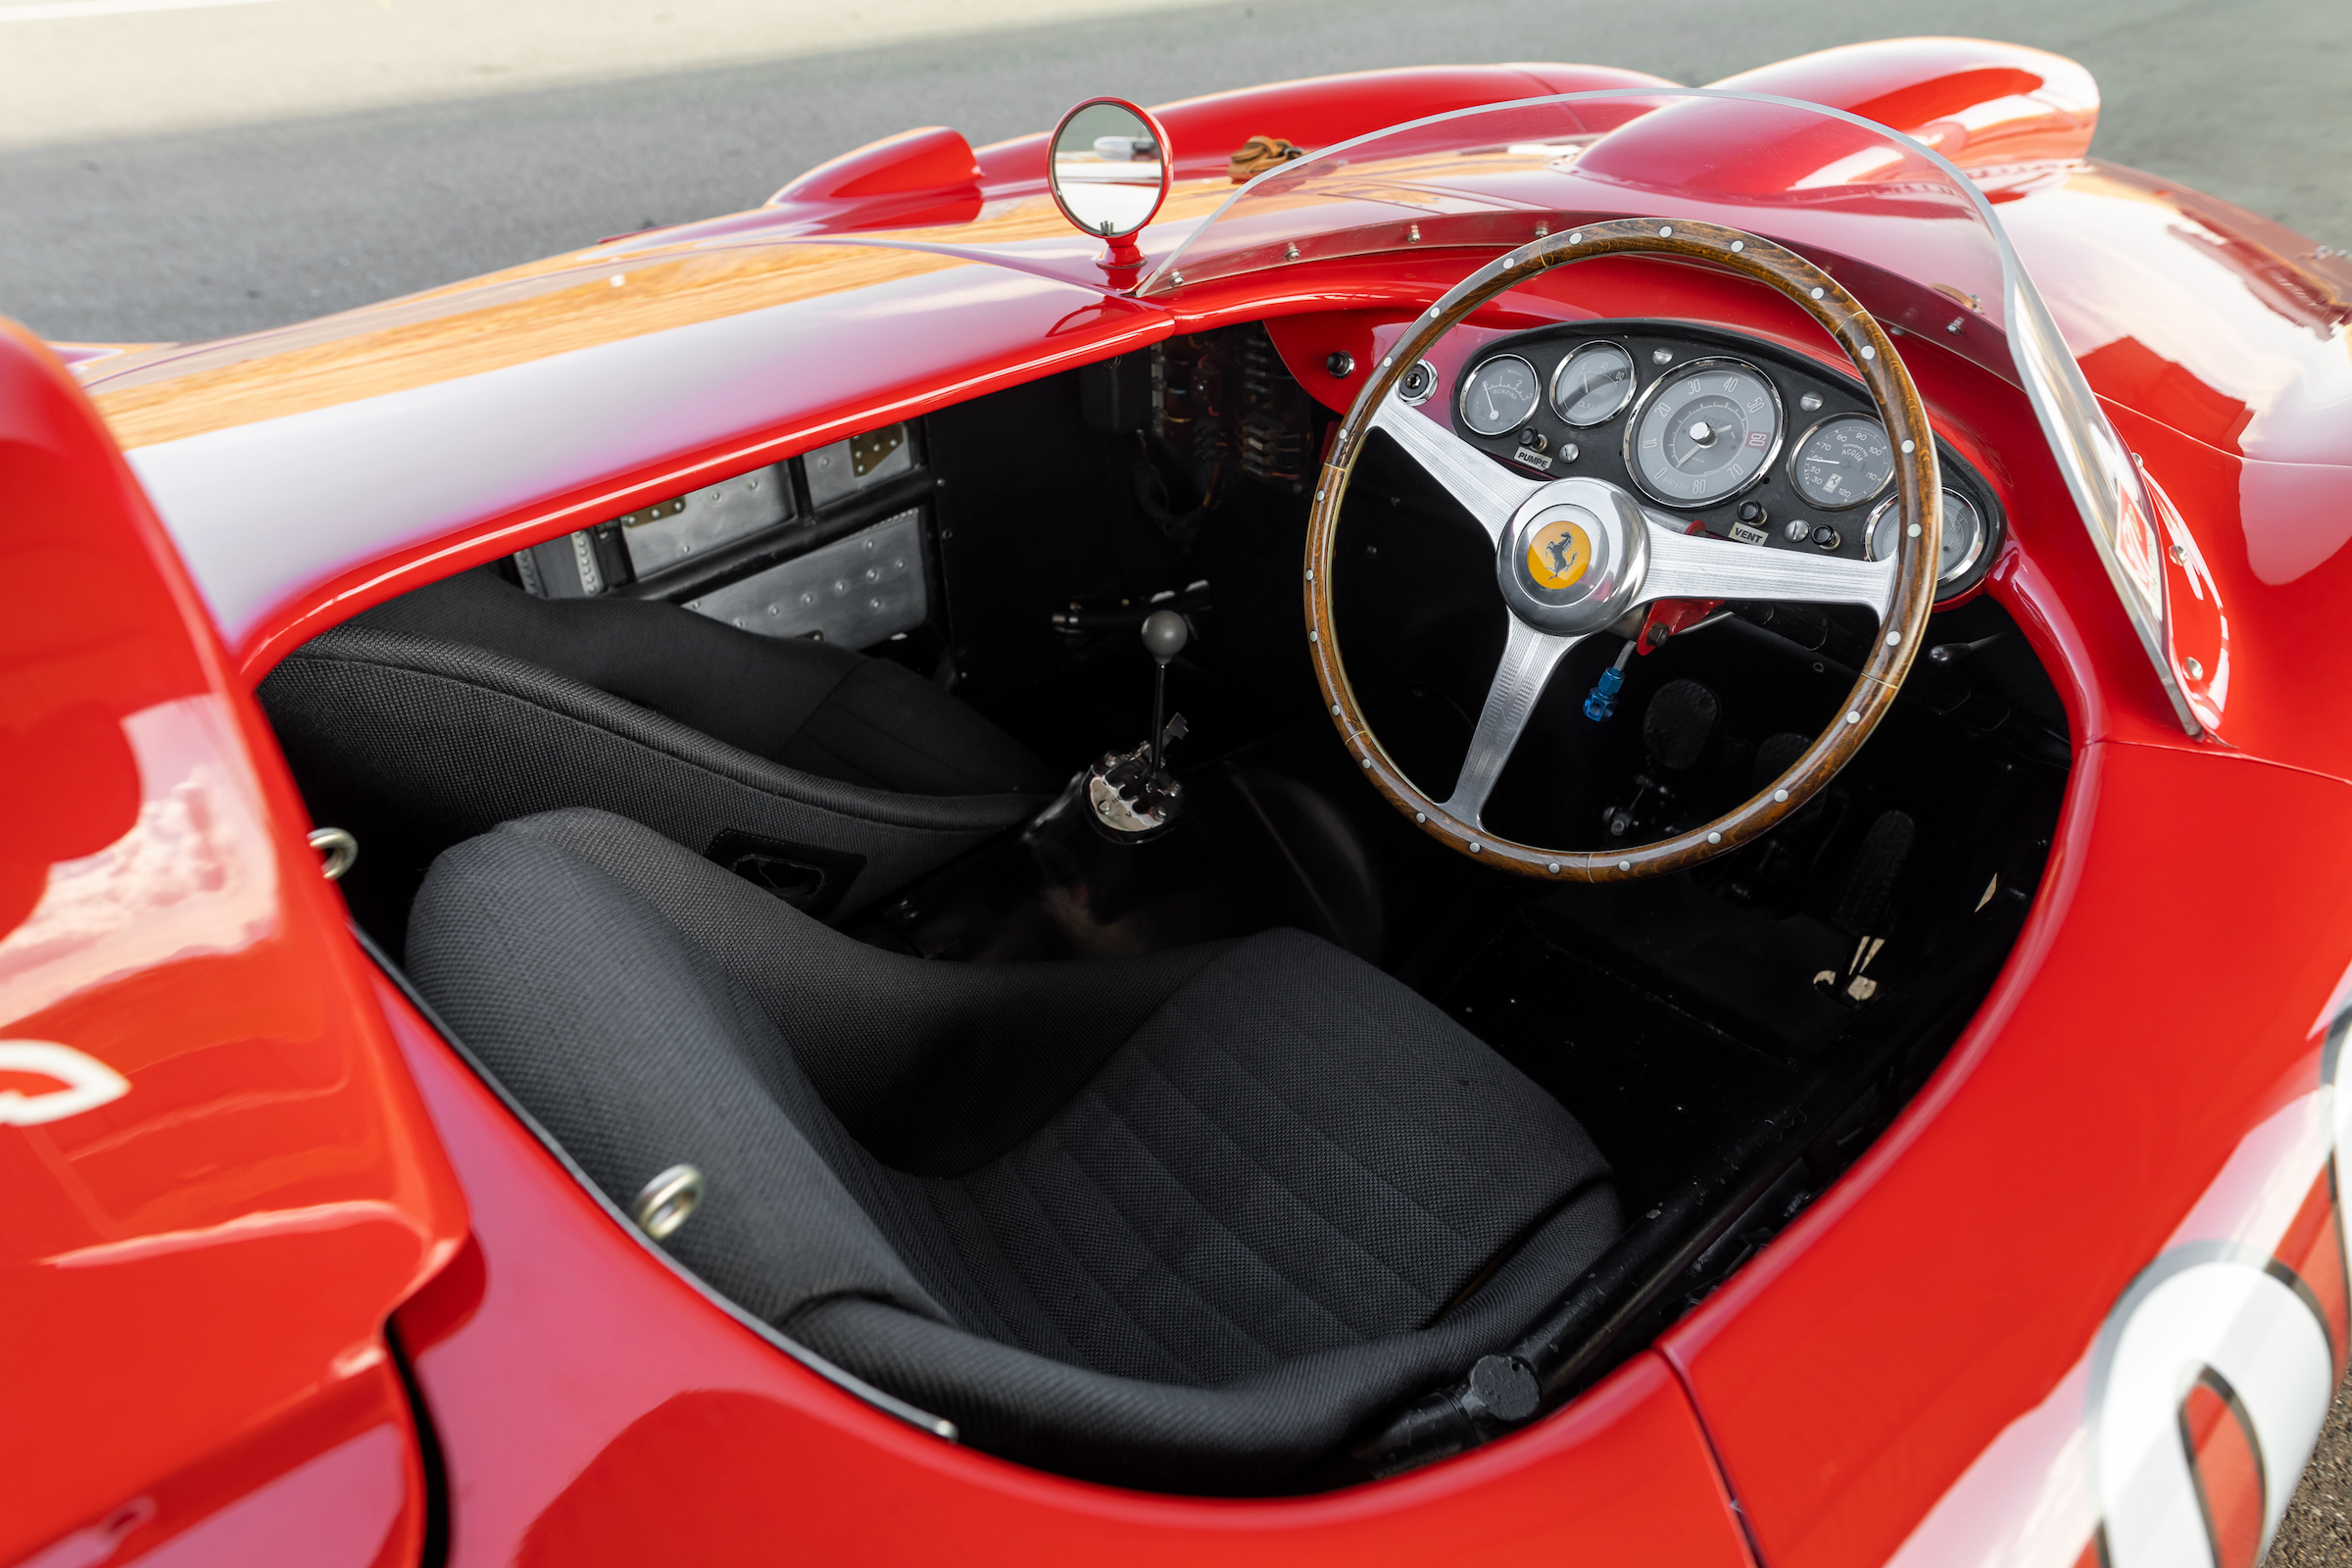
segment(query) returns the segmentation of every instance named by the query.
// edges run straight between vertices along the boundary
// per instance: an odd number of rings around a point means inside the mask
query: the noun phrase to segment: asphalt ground
[[[544,256],[622,231],[749,208],[823,158],[915,123],[954,124],[976,144],[1047,127],[1078,97],[1111,91],[1148,103],[1292,76],[1402,64],[1527,59],[1602,61],[1695,84],[1798,53],[1862,38],[1941,31],[2003,38],[2066,53],[2091,68],[2105,95],[2096,152],[2210,191],[2352,249],[2352,96],[2343,91],[2352,15],[2344,0],[1870,0],[1820,6],[1723,5],[1722,0],[1350,0],[1185,7],[1121,5],[1116,20],[1066,20],[1075,0],[906,0],[892,6],[739,0],[305,0],[75,20],[11,22],[0,0],[0,309],[53,339],[174,341],[282,324]],[[847,46],[858,27],[884,47]]]
[[[2352,5],[2334,0],[1866,0],[1828,6],[1736,6],[1716,0],[1273,0],[1202,7],[1126,0],[1111,17],[1080,0],[306,0],[95,16],[0,0],[0,310],[56,340],[180,340],[255,330],[439,284],[621,232],[752,207],[808,166],[915,123],[952,123],[976,144],[1048,127],[1073,100],[1107,91],[1150,103],[1294,76],[1405,64],[1542,59],[1618,64],[1694,84],[1810,50],[1873,37],[1951,32],[2007,39],[2068,54],[2094,72],[2105,101],[2094,152],[2227,198],[2339,248],[2352,249]],[[2352,1563],[2352,1400],[2342,1395],[2271,1554],[2278,1568]]]

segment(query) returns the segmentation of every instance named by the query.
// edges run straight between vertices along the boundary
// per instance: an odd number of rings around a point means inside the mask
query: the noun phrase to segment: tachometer
[[[1795,488],[1807,504],[1821,510],[1838,510],[1861,505],[1876,497],[1893,477],[1893,456],[1888,436],[1880,420],[1864,415],[1840,415],[1821,422],[1796,444],[1789,469]]]
[[[1644,396],[1627,432],[1627,464],[1643,490],[1662,503],[1685,508],[1708,506],[1737,494],[1754,482],[1778,453],[1783,435],[1782,409],[1778,390],[1759,370],[1740,361],[1716,359],[1693,362],[1652,385]]]
[[[1948,487],[1943,490],[1942,545],[1936,579],[1938,586],[1949,586],[1976,565],[1984,551],[1987,532],[1979,510],[1967,496]],[[1870,560],[1889,560],[1896,552],[1900,514],[1897,497],[1890,496],[1870,515]]]
[[[1566,423],[1584,428],[1613,418],[1631,400],[1635,391],[1634,363],[1629,353],[1617,344],[1601,342],[1582,345],[1562,361],[1553,373],[1550,390],[1552,408]]]
[[[1538,408],[1541,389],[1539,376],[1530,362],[1515,355],[1501,355],[1478,365],[1464,379],[1459,399],[1462,417],[1471,430],[1483,436],[1496,436],[1521,428]]]

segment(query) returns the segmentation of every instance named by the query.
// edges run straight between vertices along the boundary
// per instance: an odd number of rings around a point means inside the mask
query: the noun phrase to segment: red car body
[[[1473,265],[1454,254],[1327,264],[1144,300],[1108,290],[1085,240],[1001,252],[1004,205],[1044,189],[1042,136],[972,151],[953,131],[915,131],[825,165],[754,213],[635,236],[431,295],[222,344],[48,352],[19,331],[0,337],[0,681],[10,829],[0,841],[0,1294],[17,1347],[0,1431],[0,1561],[349,1564],[825,1560],[1410,1562],[1616,1559],[1829,1568],[1901,1562],[2093,1562],[2126,1522],[2099,1484],[2097,1432],[2142,1333],[2226,1339],[2290,1292],[2319,1326],[2325,1360],[2277,1372],[2323,1411],[2348,1344],[2331,1026],[2352,991],[2352,710],[2338,607],[2352,586],[2352,267],[2276,224],[2145,175],[2086,161],[2097,92],[2068,62],[2011,47],[1941,38],[1832,50],[1721,84],[1833,105],[1923,139],[1983,180],[2113,423],[2194,540],[2230,658],[2216,724],[2182,733],[2020,400],[1937,347],[1905,356],[1937,425],[2004,493],[2012,534],[1985,586],[2023,628],[2065,701],[2076,757],[2048,871],[2006,969],[1928,1087],[1826,1196],[1647,1349],[1528,1430],[1427,1469],[1319,1496],[1240,1500],[1135,1494],[1031,1471],[918,1431],[797,1362],[635,1235],[485,1086],[356,945],[303,837],[311,824],[249,691],[290,648],[403,588],[713,479],[986,392],[1230,320],[1266,318],[1302,383],[1343,410],[1322,360],[1423,309]],[[1259,132],[1317,147],[1426,113],[1649,79],[1587,67],[1399,71],[1253,89],[1158,110],[1188,176]],[[2187,1485],[2222,1564],[2247,1563],[2300,1466],[2273,1395],[2180,1395]],[[1791,339],[1788,311],[1705,272],[1636,263],[1611,275],[1629,314],[1687,316]],[[2210,1311],[2165,1286],[2202,1265],[2235,1267]],[[368,494],[390,488],[428,527],[380,525]],[[488,425],[476,394],[495,370],[508,405]],[[2001,187],[1996,172],[2029,165],[2059,175]],[[206,484],[240,463],[262,491]],[[661,269],[715,269],[663,292]]]

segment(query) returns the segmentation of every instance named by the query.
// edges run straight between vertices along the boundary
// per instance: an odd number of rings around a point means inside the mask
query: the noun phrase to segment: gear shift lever
[[[1162,609],[1150,614],[1142,624],[1141,633],[1144,646],[1155,662],[1152,715],[1150,738],[1152,777],[1155,780],[1162,770],[1161,749],[1166,672],[1168,664],[1189,643],[1190,629],[1182,614]]]
[[[1166,668],[1190,641],[1190,627],[1181,614],[1164,609],[1148,615],[1140,629],[1144,646],[1155,662],[1152,730],[1145,743],[1127,754],[1108,753],[1090,768],[1086,782],[1095,826],[1116,842],[1141,843],[1159,836],[1173,828],[1183,806],[1183,785],[1166,771],[1162,754],[1164,745],[1184,737],[1188,730],[1182,715],[1165,716]]]

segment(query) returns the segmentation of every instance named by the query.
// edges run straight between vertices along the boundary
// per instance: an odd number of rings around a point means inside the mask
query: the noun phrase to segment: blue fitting
[[[1617,696],[1624,684],[1625,677],[1621,668],[1611,667],[1602,672],[1595,686],[1585,701],[1583,711],[1588,718],[1596,722],[1609,720],[1614,715]]]

